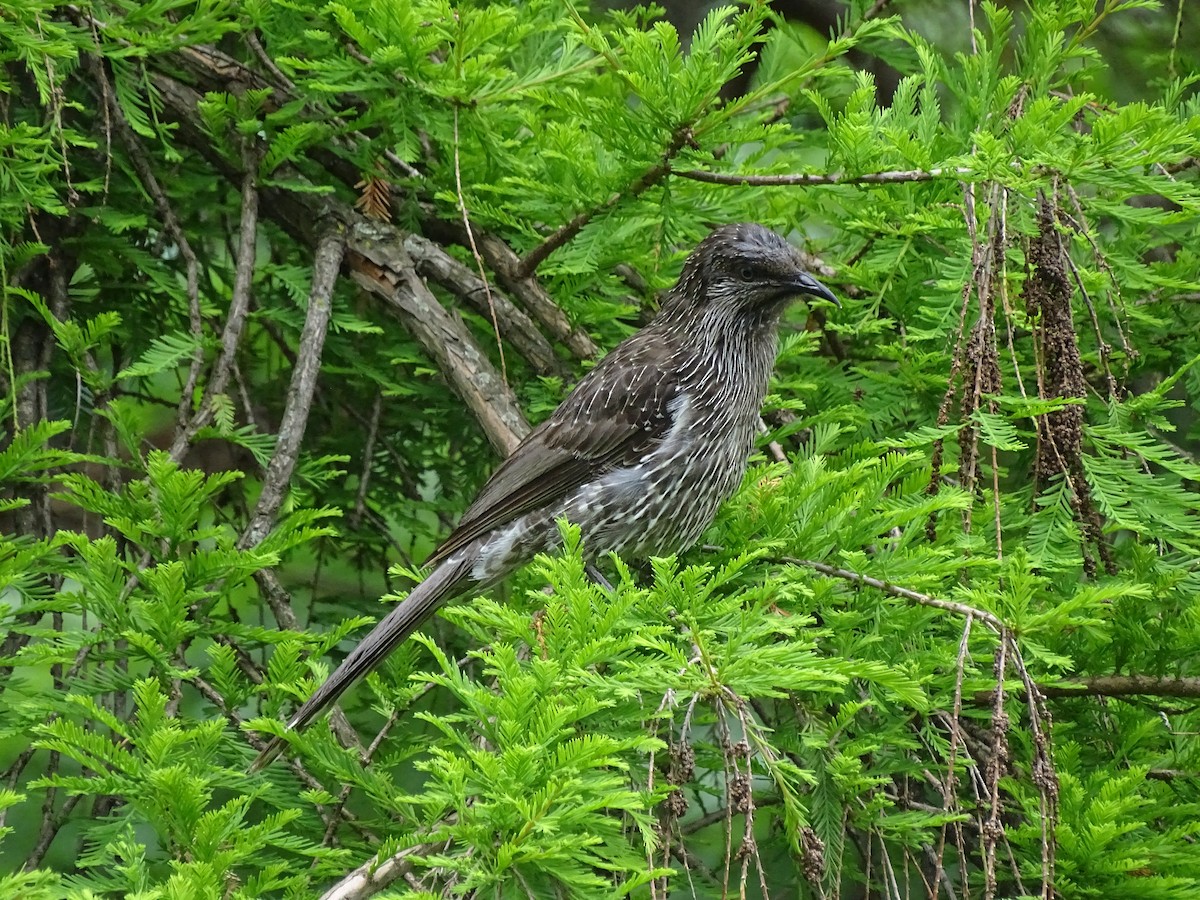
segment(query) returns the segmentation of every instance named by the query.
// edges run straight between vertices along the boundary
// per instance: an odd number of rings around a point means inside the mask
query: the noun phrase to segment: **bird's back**
[[[694,543],[741,481],[757,428],[759,407],[766,392],[775,346],[773,332],[754,331],[755,346],[737,339],[701,340],[697,334],[656,321],[609,353],[529,440],[545,454],[562,455],[558,465],[578,466],[584,476],[560,491],[489,534],[474,551],[483,561],[475,573],[494,580],[558,543],[557,519],[564,518],[580,526],[587,554],[594,559],[611,552],[632,558],[678,553]],[[500,468],[464,521],[486,514],[493,485],[497,496],[511,496],[516,481],[528,479],[532,473],[509,473]],[[712,372],[724,368],[710,357],[740,356],[736,370],[714,379]]]

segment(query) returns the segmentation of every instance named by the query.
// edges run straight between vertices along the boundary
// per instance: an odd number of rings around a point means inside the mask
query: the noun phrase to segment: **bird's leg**
[[[614,587],[602,573],[593,565],[589,563],[586,566],[586,572],[593,582],[609,591],[613,591]]]

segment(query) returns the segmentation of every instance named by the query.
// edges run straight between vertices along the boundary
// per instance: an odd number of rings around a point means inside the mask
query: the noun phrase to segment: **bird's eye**
[[[740,279],[746,281],[752,281],[755,277],[755,272],[752,266],[747,264],[739,267],[737,274]]]

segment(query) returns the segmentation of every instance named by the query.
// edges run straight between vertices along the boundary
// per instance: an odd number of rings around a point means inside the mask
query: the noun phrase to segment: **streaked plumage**
[[[717,229],[687,258],[679,282],[664,298],[660,313],[649,325],[624,341],[590,371],[548,419],[539,425],[497,469],[451,535],[428,560],[433,572],[387,615],[288,722],[288,729],[302,729],[405,639],[444,601],[467,592],[485,589],[560,541],[556,520],[563,517],[581,526],[586,552],[594,559],[612,552],[630,558],[677,553],[693,544],[742,480],[776,354],[778,318],[793,298],[806,293],[837,302],[833,295],[805,271],[800,255],[785,239],[758,224],[738,224]],[[276,755],[283,743],[274,738],[255,763],[259,768]]]

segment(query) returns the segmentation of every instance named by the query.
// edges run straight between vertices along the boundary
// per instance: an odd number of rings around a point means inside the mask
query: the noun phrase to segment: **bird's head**
[[[685,262],[679,281],[664,303],[664,312],[679,314],[714,313],[744,317],[757,322],[774,322],[789,303],[802,296],[818,297],[840,305],[834,294],[807,271],[801,254],[780,235],[758,224],[743,223],[723,226],[715,230],[699,244]]]

